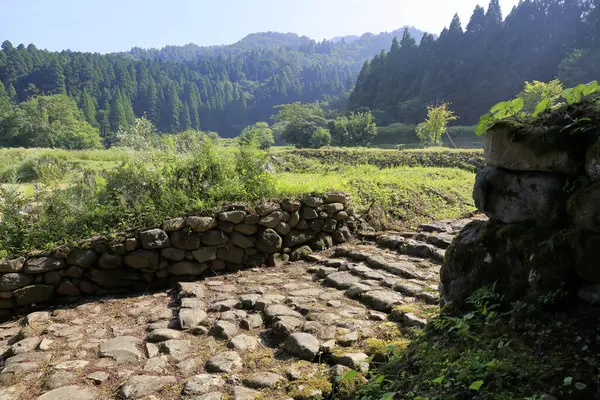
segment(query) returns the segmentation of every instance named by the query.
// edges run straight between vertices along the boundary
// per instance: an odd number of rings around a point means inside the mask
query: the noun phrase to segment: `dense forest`
[[[388,53],[383,51],[369,62],[365,62],[350,98],[350,109],[357,110],[367,108],[373,111],[378,123],[384,125],[395,122],[417,123],[423,119],[426,112],[424,105],[447,102],[460,118],[459,123],[463,125],[474,124],[492,105],[515,95],[522,89],[524,82],[534,80],[547,81],[558,77],[567,87],[600,78],[599,29],[600,0],[523,0],[503,19],[498,0],[491,0],[487,11],[478,5],[464,30],[457,14],[436,40],[430,35],[425,35],[418,45],[408,31],[399,40],[395,38]]]
[[[101,130],[105,143],[109,143],[119,127],[133,123],[135,117],[146,116],[162,132],[174,132],[191,128],[217,132],[225,137],[238,135],[244,127],[255,122],[268,119],[276,105],[295,102],[344,101],[352,87],[364,60],[378,53],[383,47],[387,47],[394,33],[366,34],[357,39],[316,42],[306,37],[271,32],[251,35],[232,45],[224,46],[200,47],[195,45],[171,46],[158,50],[143,50],[136,47],[127,53],[102,55],[67,51],[53,52],[37,49],[34,44],[14,46],[6,40],[0,52],[0,79],[8,96],[13,103],[21,103],[36,95],[65,94],[76,100],[87,121]],[[418,30],[410,28],[416,36],[423,35]]]

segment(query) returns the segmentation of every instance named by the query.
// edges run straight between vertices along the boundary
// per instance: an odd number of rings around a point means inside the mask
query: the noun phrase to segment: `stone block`
[[[541,151],[516,140],[509,127],[504,124],[499,124],[487,131],[485,139],[484,150],[484,155],[487,163],[492,166],[514,171],[543,172],[549,172],[569,174],[573,174],[579,166],[579,163],[570,156],[569,149],[565,149],[553,151]]]
[[[542,226],[551,226],[561,222],[564,218],[566,198],[563,190],[565,183],[565,177],[561,175],[537,172],[513,172],[491,167],[479,171],[477,175],[473,193],[476,207],[491,219],[497,220],[508,224],[530,222]]]

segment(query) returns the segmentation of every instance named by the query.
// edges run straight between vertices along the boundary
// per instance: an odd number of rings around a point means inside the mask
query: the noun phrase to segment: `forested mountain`
[[[365,35],[353,43],[325,41],[319,42],[292,34],[262,33],[250,35],[233,45],[204,47],[194,45],[166,47],[160,50],[134,48],[130,52],[106,55],[66,51],[54,52],[37,49],[34,44],[14,46],[6,40],[0,52],[0,79],[12,101],[18,104],[37,94],[66,94],[75,99],[90,123],[100,128],[105,140],[109,142],[119,126],[132,123],[135,117],[146,115],[161,132],[172,132],[191,128],[216,131],[223,136],[235,136],[245,127],[255,122],[269,119],[275,105],[296,102],[310,102],[347,96],[365,59],[374,55],[389,45],[386,34]]]
[[[340,36],[330,39],[334,44],[343,40],[347,43],[356,42],[362,42],[365,46],[367,43],[371,50],[376,50],[378,48],[388,48],[394,37],[401,37],[406,28],[411,35],[415,39],[417,43],[420,43],[421,39],[425,33],[422,31],[412,26],[405,26],[391,32],[383,32],[379,34],[366,33],[360,36],[356,35]],[[437,35],[433,35],[437,40]]]
[[[401,35],[406,28],[418,43],[425,33],[414,27],[404,27],[391,32],[383,32],[378,34],[366,33],[360,36],[342,36],[318,42],[305,36],[301,36],[291,33],[284,33],[270,32],[250,34],[241,40],[231,45],[202,47],[194,44],[190,44],[183,46],[167,46],[161,49],[149,49],[133,48],[129,52],[120,54],[125,55],[129,54],[138,59],[159,59],[165,61],[186,61],[219,56],[227,57],[233,55],[238,56],[249,52],[268,49],[299,53],[302,62],[310,62],[310,54],[317,54],[327,55],[326,62],[331,62],[343,60],[347,62],[352,61],[363,63],[365,58],[369,58],[377,54],[383,49],[388,48],[394,37]]]
[[[418,45],[408,31],[393,42],[389,52],[383,51],[364,65],[350,98],[350,108],[356,110],[367,108],[373,110],[379,124],[398,122],[416,123],[422,120],[426,111],[424,105],[440,102],[451,102],[451,108],[460,118],[460,125],[473,124],[494,104],[512,97],[522,89],[524,82],[534,80],[547,81],[557,77],[568,86],[600,78],[600,49],[599,0],[523,0],[503,19],[498,0],[491,0],[487,11],[478,5],[464,30],[457,15],[453,18],[448,28],[442,31],[438,40],[426,34]]]

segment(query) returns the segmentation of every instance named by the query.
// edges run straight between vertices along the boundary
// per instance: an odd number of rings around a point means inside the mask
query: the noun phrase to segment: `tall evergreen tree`
[[[125,127],[128,125],[127,114],[125,104],[121,94],[120,90],[116,90],[113,96],[112,102],[110,106],[110,118],[109,116],[110,126],[111,130],[114,132],[118,131],[120,127]]]
[[[78,101],[78,105],[80,109],[81,109],[86,120],[89,123],[93,126],[97,126],[98,124],[96,117],[96,107],[92,98],[85,88],[81,93]]]
[[[192,126],[190,114],[189,107],[187,103],[183,103],[181,107],[181,113],[179,121],[180,123],[179,130],[184,131],[192,128]]]

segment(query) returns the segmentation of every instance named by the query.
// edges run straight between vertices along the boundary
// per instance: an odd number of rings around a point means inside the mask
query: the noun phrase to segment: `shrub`
[[[320,127],[315,130],[310,137],[310,142],[309,140],[310,147],[315,148],[319,148],[327,146],[331,143],[331,136],[330,131],[324,128]]]
[[[246,127],[239,136],[239,140],[241,144],[246,145],[253,145],[258,147],[263,150],[270,148],[275,142],[274,134],[267,122],[259,122],[251,126]]]
[[[0,146],[13,147],[39,147],[73,149],[99,148],[101,143],[99,130],[91,126],[85,119],[82,112],[77,107],[76,102],[65,95],[44,96],[34,97],[18,105],[3,121],[0,131]]]
[[[39,181],[43,183],[47,183],[56,181],[62,178],[73,166],[65,157],[62,157],[57,154],[43,153],[43,154],[26,159],[15,168],[16,181],[21,182],[26,182]]]
[[[374,121],[374,118],[371,112],[362,112],[354,113],[354,112],[347,116],[341,116],[332,121],[331,126],[331,132],[335,144],[341,146],[364,146],[370,143],[377,134],[377,128]]]

